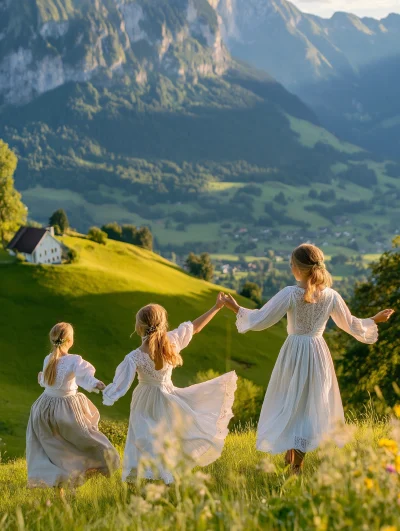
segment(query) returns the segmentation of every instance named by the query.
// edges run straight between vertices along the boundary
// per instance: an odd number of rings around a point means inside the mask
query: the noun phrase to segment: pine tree
[[[4,247],[8,241],[20,226],[26,222],[27,214],[27,209],[21,201],[21,194],[15,189],[13,176],[17,165],[17,158],[14,153],[10,150],[7,144],[0,140],[0,237],[1,243]]]

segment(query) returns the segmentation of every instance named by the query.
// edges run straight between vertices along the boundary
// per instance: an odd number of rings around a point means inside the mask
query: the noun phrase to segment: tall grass
[[[156,530],[164,529],[183,530],[319,530],[365,530],[394,531],[400,528],[400,456],[398,452],[400,441],[400,421],[395,418],[380,420],[369,412],[361,418],[354,419],[335,433],[332,440],[306,456],[304,472],[301,476],[292,476],[285,467],[283,456],[269,456],[255,450],[255,431],[251,426],[229,435],[222,457],[209,467],[191,472],[182,468],[176,467],[176,483],[168,487],[159,482],[138,481],[134,486],[122,483],[119,471],[110,479],[99,477],[93,478],[76,490],[67,490],[65,499],[61,499],[53,489],[29,490],[25,488],[26,480],[25,460],[21,459],[0,465],[0,523],[2,529],[67,530],[109,529]],[[336,444],[346,444],[340,450]]]

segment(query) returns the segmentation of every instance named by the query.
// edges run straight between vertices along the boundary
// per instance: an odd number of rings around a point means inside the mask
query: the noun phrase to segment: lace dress
[[[95,470],[107,476],[119,466],[119,455],[104,434],[98,431],[99,413],[96,407],[84,394],[77,392],[78,385],[90,392],[98,392],[95,387],[98,381],[94,376],[95,368],[77,355],[69,354],[59,358],[55,382],[51,387],[44,382],[43,373],[40,373],[39,384],[46,389],[31,408],[26,437],[26,448],[28,475],[28,487],[54,487],[66,484],[79,485],[86,479],[85,474],[88,470]],[[44,359],[43,372],[47,366],[49,355]]]
[[[360,319],[353,317],[341,296],[333,289],[325,288],[317,302],[312,304],[304,302],[304,289],[297,286],[290,286],[283,289],[260,310],[240,309],[237,315],[237,327],[239,332],[261,331],[275,324],[287,313],[288,323],[287,328],[288,336],[281,350],[271,376],[265,397],[258,425],[257,446],[259,450],[276,454],[291,449],[298,449],[304,452],[312,450],[319,446],[321,440],[329,435],[339,423],[344,421],[342,402],[331,356],[323,335],[329,316],[342,329],[362,343],[375,343],[378,338],[377,326],[372,319]]]
[[[146,352],[137,349],[127,355],[122,363],[118,366],[114,380],[103,392],[103,404],[110,406],[128,391],[137,372],[139,383],[132,395],[128,434],[124,453],[123,480],[134,481],[137,476],[149,479],[161,479],[168,484],[173,482],[173,470],[182,465],[186,467],[205,466],[216,460],[221,454],[228,431],[228,424],[233,415],[232,410],[237,377],[234,371],[209,381],[184,388],[176,388],[171,381],[172,365],[166,365],[160,370],[156,370],[153,362]],[[188,345],[193,336],[193,324],[188,322],[180,325],[178,329],[169,333],[170,340],[179,352]]]

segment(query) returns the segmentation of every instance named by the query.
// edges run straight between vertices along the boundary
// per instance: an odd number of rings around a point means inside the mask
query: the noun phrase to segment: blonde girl
[[[162,479],[167,485],[174,481],[174,467],[178,462],[189,467],[208,465],[220,456],[228,433],[228,424],[232,416],[232,407],[237,378],[234,371],[209,381],[185,388],[176,388],[171,379],[173,369],[183,364],[181,352],[190,342],[194,334],[198,333],[210,322],[223,306],[223,295],[219,294],[216,304],[206,313],[192,322],[185,322],[172,332],[168,332],[168,321],[166,309],[157,304],[149,304],[138,311],[136,318],[136,332],[142,339],[142,345],[130,353],[118,367],[113,382],[103,391],[103,404],[111,406],[129,390],[137,372],[139,383],[132,396],[128,434],[124,453],[123,480],[134,481],[139,477],[150,479]]]
[[[98,431],[99,413],[96,407],[84,394],[77,392],[79,386],[90,392],[98,392],[106,386],[94,377],[95,369],[91,364],[84,360],[79,355],[69,354],[69,349],[73,346],[74,332],[70,323],[58,323],[50,330],[51,353],[44,359],[43,372],[39,372],[39,384],[44,388],[44,392],[32,406],[27,430],[26,447],[29,487],[61,487],[66,484],[75,485],[81,484],[88,476],[96,472],[107,475],[119,466],[119,455],[106,437]]]
[[[237,314],[237,328],[240,333],[263,330],[275,324],[286,314],[288,336],[281,350],[272,373],[264,401],[258,425],[257,446],[259,450],[276,454],[286,451],[286,461],[296,473],[301,469],[305,453],[316,448],[320,443],[338,424],[344,422],[344,414],[338,385],[330,353],[323,335],[329,316],[342,329],[363,343],[375,343],[378,338],[377,323],[388,321],[394,310],[385,310],[368,319],[359,319],[352,316],[342,297],[331,288],[332,279],[326,268],[323,252],[315,245],[303,244],[294,250],[291,257],[291,268],[297,284],[283,289],[258,311],[241,308],[231,296],[225,296],[225,304]]]

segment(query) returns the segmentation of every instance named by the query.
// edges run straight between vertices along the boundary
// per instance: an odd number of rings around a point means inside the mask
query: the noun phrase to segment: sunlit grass
[[[363,417],[350,418],[347,426],[340,429],[334,436],[335,442],[347,443],[342,450],[330,443],[306,456],[304,472],[300,477],[291,475],[285,467],[282,455],[272,457],[255,450],[255,431],[251,427],[229,435],[221,458],[209,467],[192,472],[176,467],[177,483],[167,488],[158,482],[141,482],[129,487],[121,481],[119,471],[110,479],[95,477],[75,491],[67,490],[65,499],[61,500],[53,489],[28,490],[25,486],[26,478],[25,463],[23,459],[0,465],[0,520],[3,529],[111,529],[154,530],[158,529],[197,530],[259,530],[263,529],[290,530],[337,530],[352,529],[385,530],[384,526],[400,524],[398,501],[400,491],[398,455],[399,429],[398,421],[380,420],[368,409]]]

